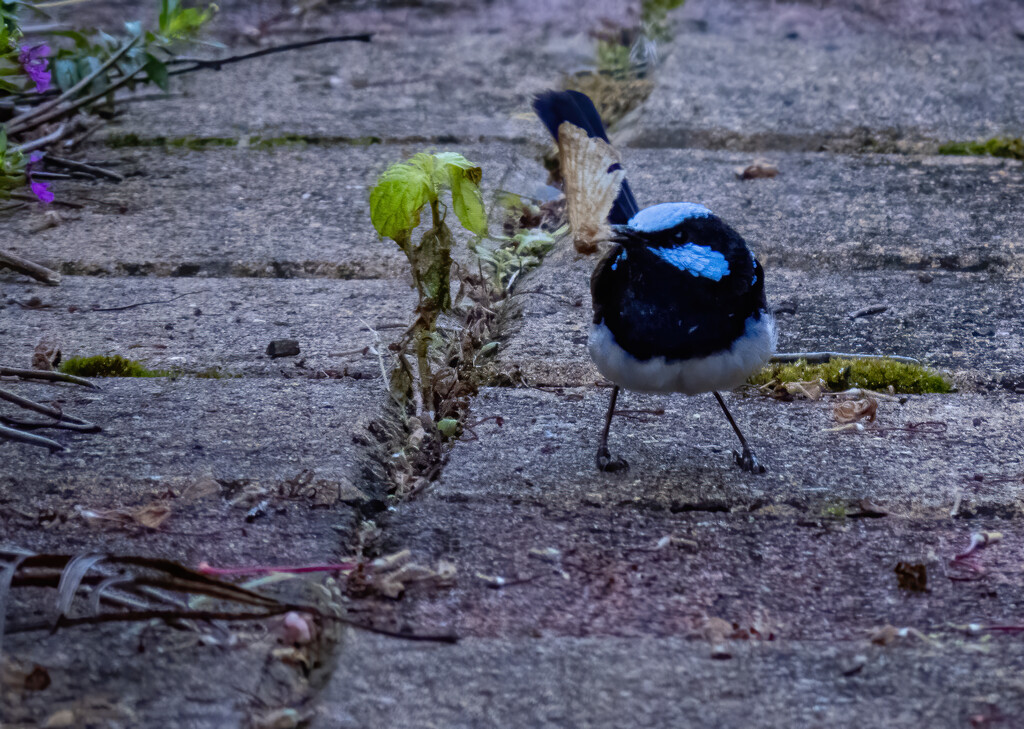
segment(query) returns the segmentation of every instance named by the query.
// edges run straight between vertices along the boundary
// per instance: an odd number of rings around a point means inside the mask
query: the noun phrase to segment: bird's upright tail
[[[574,91],[547,91],[534,98],[533,109],[558,143],[569,216],[577,248],[582,252],[594,252],[598,241],[608,237],[608,223],[625,224],[639,209],[627,182],[617,153],[610,145],[601,119],[591,100],[584,94]]]

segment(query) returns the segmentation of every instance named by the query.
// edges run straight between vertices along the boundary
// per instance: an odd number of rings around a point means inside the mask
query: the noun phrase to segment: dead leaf
[[[796,397],[802,397],[812,401],[819,400],[828,389],[827,385],[822,379],[817,380],[790,382],[778,382],[774,385],[773,396],[785,399],[790,399]]]
[[[860,499],[859,506],[860,511],[849,515],[854,517],[877,518],[888,516],[889,512],[876,504],[869,498]]]
[[[91,525],[104,525],[104,523],[111,523],[122,526],[138,525],[152,529],[157,529],[172,515],[172,509],[167,505],[161,502],[154,502],[135,509],[111,509],[107,510],[91,509],[79,506],[75,507],[79,514]]]
[[[213,478],[211,474],[207,474],[202,476],[187,487],[182,493],[180,499],[185,502],[196,501],[206,497],[219,494],[221,490],[221,484]]]
[[[755,160],[755,162],[744,168],[737,168],[736,173],[737,177],[742,180],[763,179],[768,179],[776,177],[779,172],[778,167],[774,164],[765,160]]]
[[[51,683],[50,677],[46,668],[37,664],[29,674],[25,677],[24,686],[25,690],[30,691],[41,691],[46,689]]]
[[[63,709],[52,714],[43,724],[44,729],[61,729],[65,727],[70,727],[74,725],[76,720],[74,712],[69,709]]]
[[[834,407],[834,416],[837,422],[845,424],[858,422],[865,419],[869,422],[874,422],[877,414],[878,402],[875,398],[869,397],[857,400],[849,400],[837,403]]]
[[[35,370],[54,371],[61,360],[61,352],[58,346],[54,342],[47,340],[41,340],[35,348],[32,359],[31,368]]]
[[[916,592],[927,592],[927,570],[925,564],[915,564],[898,562],[894,570],[897,576],[898,588]]]

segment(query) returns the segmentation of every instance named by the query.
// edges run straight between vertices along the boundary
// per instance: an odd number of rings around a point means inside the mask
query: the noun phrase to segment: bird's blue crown
[[[651,206],[644,209],[633,216],[628,223],[629,227],[639,232],[654,233],[665,231],[675,227],[684,221],[691,218],[708,217],[712,212],[700,204],[680,202],[678,203],[664,203]]]

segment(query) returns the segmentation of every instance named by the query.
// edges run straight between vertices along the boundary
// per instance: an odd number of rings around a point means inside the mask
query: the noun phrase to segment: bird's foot
[[[611,473],[628,470],[629,466],[625,460],[620,458],[612,459],[607,448],[600,448],[597,453],[596,460],[596,464],[599,471]]]
[[[733,450],[735,463],[744,471],[756,474],[761,474],[766,471],[766,467],[759,463],[752,452],[749,448],[744,448],[742,453]]]

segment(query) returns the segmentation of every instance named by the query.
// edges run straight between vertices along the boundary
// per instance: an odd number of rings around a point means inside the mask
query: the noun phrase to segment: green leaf
[[[22,91],[22,87],[9,81],[4,80],[0,79],[0,90],[5,91],[11,93],[19,93]]]
[[[440,433],[447,438],[451,438],[457,434],[459,427],[459,423],[457,419],[450,418],[446,418],[441,420],[437,421],[436,425]]]
[[[77,83],[80,78],[77,68],[77,64],[74,59],[64,58],[60,58],[50,64],[53,69],[53,73],[58,85],[62,91],[66,91]]]
[[[152,55],[147,54],[148,58],[145,65],[145,71],[149,79],[165,92],[169,90],[169,76],[166,64],[159,59]]]
[[[421,209],[431,201],[433,189],[429,177],[420,167],[409,164],[395,164],[387,169],[370,193],[370,208],[371,220],[379,235],[397,240],[401,238],[408,239],[409,233],[419,225]]]
[[[446,186],[451,190],[454,212],[464,227],[477,235],[483,236],[487,234],[487,223],[486,214],[479,188],[479,184],[482,178],[482,169],[470,162],[461,154],[450,152],[434,154],[435,166],[434,178],[437,182]]]

